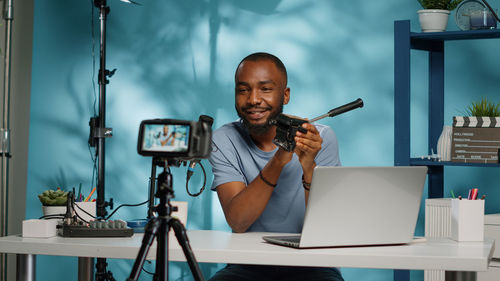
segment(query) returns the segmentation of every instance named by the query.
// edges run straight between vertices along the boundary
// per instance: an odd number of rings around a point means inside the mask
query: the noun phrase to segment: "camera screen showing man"
[[[190,125],[154,124],[148,124],[144,126],[143,131],[144,140],[143,143],[142,150],[147,151],[172,152],[186,152],[188,149],[189,141]]]

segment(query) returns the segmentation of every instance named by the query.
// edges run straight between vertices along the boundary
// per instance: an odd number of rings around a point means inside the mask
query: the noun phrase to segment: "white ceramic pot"
[[[447,25],[450,11],[446,10],[434,9],[426,9],[417,11],[419,18],[420,25],[423,32],[442,32],[446,30]]]
[[[62,213],[63,217],[66,212],[66,206],[42,206],[42,207],[43,216],[54,215],[58,215]]]

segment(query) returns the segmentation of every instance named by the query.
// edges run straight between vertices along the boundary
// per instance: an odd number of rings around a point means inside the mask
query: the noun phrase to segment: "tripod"
[[[155,195],[160,201],[158,205],[154,207],[158,215],[150,219],[146,226],[142,244],[129,277],[126,281],[138,280],[140,273],[148,252],[155,238],[157,239],[156,267],[153,280],[158,281],[168,280],[168,234],[171,226],[175,233],[177,240],[181,246],[193,276],[196,281],[204,281],[203,276],[190,246],[186,231],[183,225],[178,219],[171,217],[172,211],[176,211],[170,203],[170,199],[174,197],[174,192],[172,184],[173,178],[170,169],[169,161],[157,161],[156,156],[153,160],[153,170],[156,165],[162,166],[157,162],[163,162],[164,171],[158,176],[157,189]],[[173,163],[179,163],[174,160]],[[153,177],[150,181],[154,181]]]

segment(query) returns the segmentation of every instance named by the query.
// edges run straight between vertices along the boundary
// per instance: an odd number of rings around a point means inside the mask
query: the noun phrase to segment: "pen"
[[[79,187],[78,196],[77,197],[77,201],[81,201],[81,188],[82,184],[80,182]]]
[[[485,199],[485,195],[482,195],[481,200],[484,200]]]
[[[96,189],[96,187],[94,187],[91,192],[87,198],[85,198],[84,202],[88,202],[88,201],[91,197],[95,191]]]
[[[455,198],[455,194],[454,194],[453,190],[450,190],[450,191],[452,198]]]
[[[478,188],[473,188],[471,192],[471,196],[470,194],[471,198],[469,199],[473,200],[476,200],[477,198],[478,192]]]

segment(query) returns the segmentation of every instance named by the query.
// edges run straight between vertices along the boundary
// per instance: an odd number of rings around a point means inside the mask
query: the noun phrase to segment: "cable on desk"
[[[120,208],[124,206],[131,207],[135,207],[143,205],[149,202],[148,201],[148,200],[145,201],[141,203],[135,204],[123,204],[117,207],[109,216],[105,218],[105,220],[109,220],[115,212],[119,210]]]

